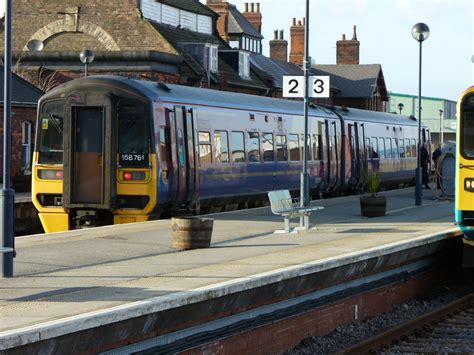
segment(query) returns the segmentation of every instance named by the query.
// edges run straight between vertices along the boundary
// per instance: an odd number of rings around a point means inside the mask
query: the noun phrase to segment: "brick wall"
[[[337,51],[336,56],[336,64],[359,64],[360,42],[357,40],[356,27],[355,25],[353,28],[353,36],[351,40],[346,40],[345,34],[343,34],[342,39],[336,42]]]
[[[230,6],[228,2],[220,0],[207,0],[206,6],[208,7],[218,14],[219,14],[217,21],[217,30],[221,38],[227,42],[229,42],[230,37],[229,36],[228,29],[229,7]]]
[[[141,17],[138,0],[44,0],[40,1],[20,0],[15,0],[12,25],[13,37],[13,50],[22,50],[30,39],[35,38],[44,40],[45,44],[44,50],[75,50],[87,48],[94,50],[101,50],[105,48],[109,50],[155,50],[168,53],[176,54],[176,52],[167,42],[146,20]],[[0,38],[0,43],[3,47],[4,38]]]
[[[31,130],[31,148],[33,151],[35,133],[36,119],[36,107],[19,107],[12,104],[12,120],[11,124],[12,130],[12,144],[11,167],[11,174],[13,182],[13,188],[19,191],[30,187],[30,175],[25,177],[21,169],[22,159],[22,124],[24,121],[28,121],[32,123]],[[3,176],[3,140],[0,149],[0,176]],[[0,106],[0,113],[1,120],[0,127],[0,137],[3,137],[3,115],[4,113],[3,106]]]
[[[250,10],[248,4],[249,3],[245,3],[245,10],[242,14],[256,30],[260,33],[261,33],[262,25],[262,15],[260,11],[260,3],[250,3]]]

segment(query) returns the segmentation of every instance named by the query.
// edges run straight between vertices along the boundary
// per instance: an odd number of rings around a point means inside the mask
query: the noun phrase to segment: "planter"
[[[186,218],[172,218],[171,221],[172,225],[173,247],[180,250],[186,250],[202,248],[208,248],[210,245],[213,227],[213,219],[206,219],[194,217],[190,217]]]
[[[360,201],[361,215],[368,217],[373,217],[384,216],[386,212],[386,196],[360,196]]]

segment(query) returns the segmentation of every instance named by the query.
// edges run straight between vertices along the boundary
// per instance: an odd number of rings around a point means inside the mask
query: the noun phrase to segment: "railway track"
[[[457,352],[470,353],[474,347],[474,292],[448,305],[427,314],[407,323],[401,325],[383,333],[364,342],[343,350],[338,354],[385,353],[415,353],[422,352],[426,353],[453,352]]]

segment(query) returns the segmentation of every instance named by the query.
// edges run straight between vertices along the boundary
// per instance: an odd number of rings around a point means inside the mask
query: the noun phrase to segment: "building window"
[[[237,40],[230,40],[229,43],[230,47],[234,49],[239,49],[240,45],[239,46],[239,41]]]
[[[31,175],[31,156],[32,152],[31,141],[31,134],[32,124],[28,121],[24,121],[22,124],[22,171],[24,175]]]
[[[218,72],[218,46],[206,45],[206,50],[210,51],[209,52],[209,66],[210,72],[214,73]]]
[[[249,56],[247,53],[239,52],[239,75],[244,78],[249,78],[250,74],[250,69]]]

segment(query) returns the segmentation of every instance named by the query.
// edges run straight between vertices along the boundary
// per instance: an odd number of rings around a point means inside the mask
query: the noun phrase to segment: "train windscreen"
[[[474,159],[474,94],[471,94],[464,99],[462,104],[461,111],[461,154],[466,158],[470,159]]]
[[[41,164],[63,164],[63,128],[64,106],[64,101],[51,101],[53,102],[48,102],[43,105],[39,119],[40,120],[38,130],[38,142],[37,146],[38,154],[38,162]]]
[[[149,163],[149,159],[148,154],[150,150],[150,125],[145,104],[131,101],[123,102],[119,106],[119,153],[119,162],[121,166],[136,167],[148,167]]]

